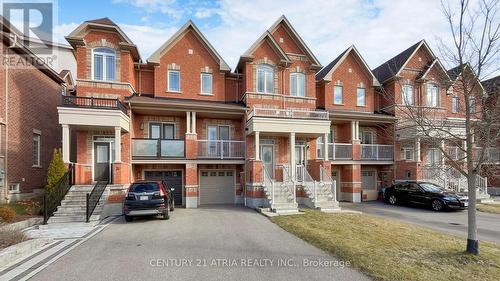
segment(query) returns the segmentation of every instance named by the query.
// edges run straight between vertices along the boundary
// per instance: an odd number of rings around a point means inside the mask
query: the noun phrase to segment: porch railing
[[[245,141],[225,140],[197,140],[197,158],[220,159],[245,159]]]
[[[45,191],[43,198],[43,224],[47,224],[49,219],[54,213],[57,209],[58,206],[60,206],[61,202],[74,183],[75,176],[75,172],[74,165],[70,164],[68,170],[61,178],[56,185],[49,192]]]
[[[352,160],[352,144],[342,143],[329,143],[329,147],[328,151],[329,155],[329,159],[336,160]]]
[[[93,188],[91,192],[86,194],[86,222],[89,222],[91,217],[105,190],[107,185],[107,181],[98,181]]]
[[[390,161],[394,159],[393,157],[394,153],[394,149],[393,145],[370,144],[361,144],[361,157],[359,157],[363,160],[386,160]]]
[[[132,157],[137,158],[184,158],[185,152],[185,145],[184,140],[175,140],[153,139],[132,139]]]
[[[258,117],[270,117],[281,118],[304,119],[310,119],[329,120],[329,116],[328,112],[320,111],[305,110],[295,109],[283,109],[261,108],[254,108],[248,116],[248,120],[249,119],[255,116]]]
[[[70,96],[62,96],[62,106],[67,107],[87,108],[94,109],[101,109],[120,110],[124,113],[127,114],[126,108],[119,99],[97,98],[92,97]]]

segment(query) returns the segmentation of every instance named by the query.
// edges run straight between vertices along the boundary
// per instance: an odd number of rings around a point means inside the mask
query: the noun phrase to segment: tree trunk
[[[468,234],[466,251],[471,254],[478,255],[479,253],[479,246],[477,236],[476,211],[476,185],[476,174],[477,173],[473,172],[468,174],[467,178],[468,180],[468,196],[469,200],[468,213]]]

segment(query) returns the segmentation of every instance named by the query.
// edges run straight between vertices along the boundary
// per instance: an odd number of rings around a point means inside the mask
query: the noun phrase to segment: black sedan
[[[132,220],[134,216],[142,216],[161,215],[163,219],[169,219],[169,212],[174,210],[173,188],[171,189],[167,188],[163,181],[142,181],[131,184],[126,195],[123,208],[125,219],[128,222]]]
[[[385,201],[392,205],[399,204],[408,204],[419,205],[427,207],[431,207],[434,211],[441,211],[447,209],[464,209],[468,207],[468,199],[464,194],[460,194],[450,190],[446,190],[439,186],[432,183],[419,181],[407,181],[394,184],[392,187],[386,189],[384,195]]]

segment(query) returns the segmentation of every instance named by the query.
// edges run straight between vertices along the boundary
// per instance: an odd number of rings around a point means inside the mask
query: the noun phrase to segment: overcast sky
[[[449,29],[442,14],[440,0],[301,0],[203,0],[199,1],[189,0],[139,0],[81,1],[59,0],[57,6],[59,15],[56,28],[56,36],[59,41],[65,42],[64,37],[84,20],[107,17],[115,21],[138,46],[144,61],[188,20],[193,20],[211,43],[233,69],[240,55],[282,14],[286,16],[306,43],[324,66],[350,45],[354,44],[365,58],[369,66],[373,68],[420,40],[424,38],[439,57],[438,41],[450,42]],[[487,72],[498,71],[498,60],[491,68]]]

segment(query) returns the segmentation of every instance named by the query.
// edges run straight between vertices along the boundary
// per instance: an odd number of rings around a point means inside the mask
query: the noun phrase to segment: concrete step
[[[85,222],[85,215],[80,215],[82,216],[68,216],[58,217],[54,216],[49,219],[48,224],[61,223]],[[99,216],[93,215],[92,215],[90,219],[90,221],[99,221]]]
[[[298,207],[297,203],[293,202],[291,203],[271,203],[271,211],[278,213],[283,212],[298,212]]]
[[[58,207],[56,212],[54,213],[71,213],[81,211],[86,211],[86,205],[82,205],[80,206],[60,206]],[[99,211],[103,209],[103,205],[97,205],[95,208],[94,212],[97,211]]]

